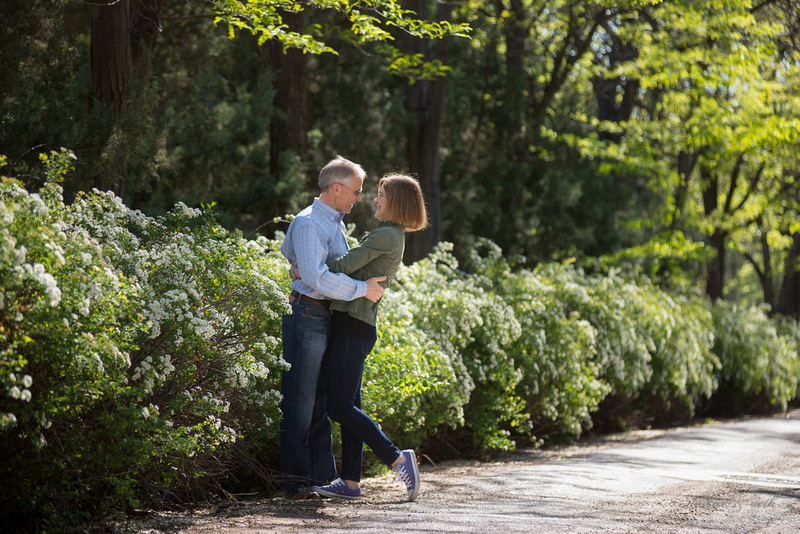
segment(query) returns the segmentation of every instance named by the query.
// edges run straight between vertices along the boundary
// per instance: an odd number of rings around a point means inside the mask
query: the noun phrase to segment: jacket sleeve
[[[346,253],[338,258],[327,261],[328,268],[331,272],[348,274],[354,272],[380,256],[388,253],[393,250],[395,246],[390,232],[378,228],[366,236],[357,246],[352,248]]]

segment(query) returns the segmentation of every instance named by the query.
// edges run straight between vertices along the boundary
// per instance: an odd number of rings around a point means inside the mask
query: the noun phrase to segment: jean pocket
[[[309,319],[326,320],[330,320],[330,311],[325,307],[300,301],[295,301],[290,304],[294,314],[302,315],[302,317]]]

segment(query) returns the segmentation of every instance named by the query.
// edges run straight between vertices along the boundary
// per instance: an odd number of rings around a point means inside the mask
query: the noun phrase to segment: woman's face
[[[385,208],[387,202],[386,197],[385,189],[383,185],[380,185],[378,196],[374,200],[376,208],[375,216],[379,221],[384,221],[383,215],[382,215]]]

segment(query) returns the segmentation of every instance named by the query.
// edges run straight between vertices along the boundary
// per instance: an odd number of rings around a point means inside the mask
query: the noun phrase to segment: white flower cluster
[[[43,286],[51,307],[57,307],[61,300],[61,290],[52,274],[48,272],[43,264],[37,262],[32,264],[27,262],[28,250],[25,244],[20,244],[10,230],[11,226],[18,218],[22,221],[32,218],[44,218],[48,213],[48,209],[41,197],[37,194],[25,195],[25,191],[13,185],[11,189],[12,195],[17,202],[0,203],[0,265],[10,269],[17,286],[25,280],[30,280],[39,285]],[[45,242],[45,247],[54,251],[56,263],[63,265],[64,261],[63,249],[45,234],[37,237]],[[0,309],[5,308],[5,295],[0,300]],[[7,280],[7,287],[11,285]],[[15,318],[20,321],[20,316]]]
[[[151,394],[155,386],[161,383],[171,374],[176,370],[172,362],[170,354],[165,354],[154,359],[153,356],[148,356],[135,368],[132,378],[135,382],[142,379],[145,393]]]
[[[7,374],[6,389],[7,395],[12,399],[24,402],[29,402],[32,398],[32,394],[29,388],[33,385],[33,378],[26,374],[21,377],[16,373],[12,373]],[[16,414],[11,411],[6,413],[0,413],[0,430],[16,425],[17,419]]]
[[[8,395],[15,400],[20,400],[24,402],[31,401],[32,395],[29,389],[33,382],[32,376],[25,374],[19,381],[15,373],[10,373],[9,380],[12,385],[8,391]]]
[[[47,318],[50,330],[67,335],[71,350],[64,363],[81,375],[94,377],[91,394],[103,394],[103,387],[132,381],[137,387],[132,390],[141,400],[136,419],[149,429],[155,420],[166,429],[175,424],[175,440],[197,431],[198,443],[234,442],[239,411],[250,406],[260,414],[261,407],[276,408],[280,401],[274,371],[282,368],[278,339],[266,333],[279,328],[280,315],[286,303],[282,290],[275,281],[285,276],[277,267],[276,245],[261,238],[252,243],[221,229],[193,224],[202,212],[179,203],[167,216],[156,219],[128,209],[116,195],[96,191],[80,195],[69,207],[56,205],[54,190],[35,197],[18,187],[19,202],[0,203],[0,267],[15,269],[16,284],[0,288],[0,309],[14,309],[9,315],[22,323],[25,308],[17,306],[19,279],[41,286],[42,304],[56,307]],[[30,401],[30,392],[22,380],[4,389],[15,400]],[[161,397],[162,392],[185,388],[187,379],[198,386],[183,390],[184,397]],[[0,426],[13,424],[21,414],[0,414]],[[63,388],[75,390],[80,380],[70,378]],[[137,346],[136,352],[125,352],[127,346]]]
[[[152,416],[156,417],[160,415],[160,411],[158,406],[151,403],[148,407],[144,407],[142,410],[142,416],[144,419],[148,419]]]
[[[206,419],[208,427],[214,431],[213,434],[218,440],[224,443],[235,443],[237,436],[236,431],[231,427],[223,425],[223,420],[214,415],[208,415]]]
[[[195,208],[191,208],[187,206],[182,202],[178,202],[173,209],[173,213],[179,217],[186,219],[193,219],[202,216],[202,210]]]
[[[267,380],[271,369],[263,362],[250,355],[245,355],[227,368],[226,384],[240,391],[240,399],[244,404],[261,407],[276,406],[274,394],[278,391],[255,387],[259,382]],[[278,393],[278,404],[280,399]],[[272,358],[277,360],[277,356]]]

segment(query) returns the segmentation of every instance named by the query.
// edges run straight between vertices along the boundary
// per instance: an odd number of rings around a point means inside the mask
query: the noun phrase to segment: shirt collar
[[[379,221],[377,227],[394,227],[398,228],[402,231],[405,232],[405,228],[402,226],[389,222]]]
[[[318,211],[332,221],[337,223],[342,221],[345,214],[335,209],[324,202],[323,202],[316,197],[313,203],[313,209]]]

